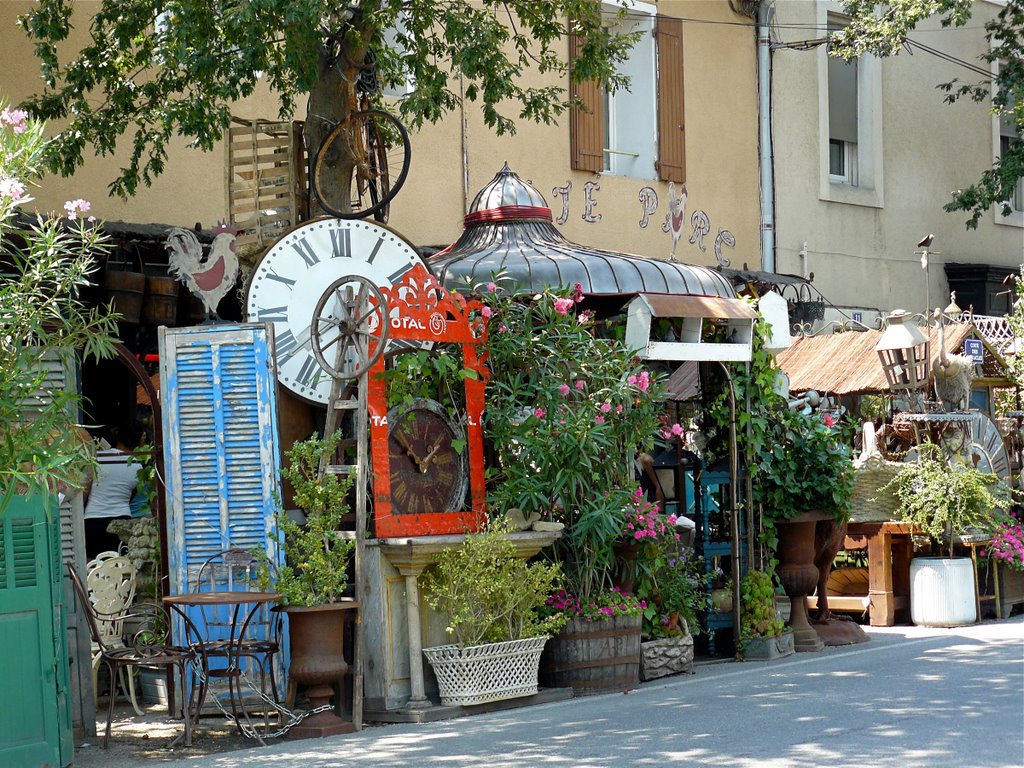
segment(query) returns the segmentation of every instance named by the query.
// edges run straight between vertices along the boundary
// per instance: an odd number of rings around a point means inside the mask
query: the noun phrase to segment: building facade
[[[814,276],[813,285],[833,307],[825,319],[871,321],[880,313],[899,307],[916,312],[949,304],[948,289],[961,287],[958,304],[984,314],[1000,314],[1009,308],[1009,295],[990,287],[1005,275],[1018,270],[1024,257],[1024,201],[1019,187],[1010,217],[993,210],[982,217],[976,230],[966,229],[967,213],[942,211],[951,191],[968,186],[998,157],[1008,126],[992,119],[990,101],[977,103],[967,98],[948,105],[938,85],[958,78],[969,83],[983,80],[985,75],[965,66],[988,68],[978,57],[988,48],[983,23],[997,14],[999,2],[976,2],[972,20],[963,28],[942,28],[937,18],[921,22],[900,55],[885,60],[866,55],[850,65],[827,57],[823,39],[829,30],[846,23],[839,2],[775,0],[772,24],[772,122],[774,143],[778,272]],[[922,268],[923,237],[933,234],[926,267]],[[978,280],[990,288],[967,289]]]

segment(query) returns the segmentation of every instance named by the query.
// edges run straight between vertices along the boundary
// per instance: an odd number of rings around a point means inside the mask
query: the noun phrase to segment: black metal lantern
[[[909,322],[910,314],[903,310],[896,310],[887,317],[888,324],[875,348],[879,356],[889,388],[894,391],[920,392],[928,386],[930,370],[929,340],[914,323]]]

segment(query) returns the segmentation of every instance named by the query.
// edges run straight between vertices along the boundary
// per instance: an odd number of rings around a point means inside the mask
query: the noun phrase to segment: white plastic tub
[[[911,596],[911,618],[914,625],[941,627],[960,626],[975,623],[977,619],[973,568],[971,558],[916,557],[910,563]]]

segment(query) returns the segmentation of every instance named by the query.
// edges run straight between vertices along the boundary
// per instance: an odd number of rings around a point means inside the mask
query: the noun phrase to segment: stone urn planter
[[[540,658],[548,637],[539,637],[470,646],[452,644],[422,649],[437,678],[442,705],[449,706],[467,706],[532,695],[538,692],[538,674]]]
[[[808,621],[806,597],[816,589],[819,574],[814,562],[814,546],[816,522],[830,518],[824,512],[803,512],[789,519],[777,519],[778,545],[777,553],[779,562],[776,572],[791,603],[789,623],[793,630],[795,651],[800,652],[815,652],[823,649],[824,644]]]
[[[349,667],[344,657],[345,614],[360,607],[357,601],[347,600],[318,606],[289,606],[282,608],[288,616],[291,655],[289,677],[305,687],[311,710],[331,702],[337,685],[339,693]],[[289,738],[322,737],[355,731],[354,724],[328,709],[303,720],[286,732]]]
[[[572,687],[576,696],[630,690],[640,683],[641,635],[641,616],[618,616],[598,621],[586,621],[580,618],[572,618],[562,630],[550,640],[541,659],[540,680],[542,684],[551,687]]]
[[[688,629],[683,635],[645,641],[641,643],[641,656],[640,677],[642,681],[648,681],[675,674],[689,673],[693,671],[694,640]]]

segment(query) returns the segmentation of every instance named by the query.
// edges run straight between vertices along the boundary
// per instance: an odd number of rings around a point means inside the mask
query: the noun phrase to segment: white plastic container
[[[973,567],[970,558],[915,557],[910,563],[911,598],[911,619],[915,625],[939,627],[950,627],[971,624],[977,621]]]

